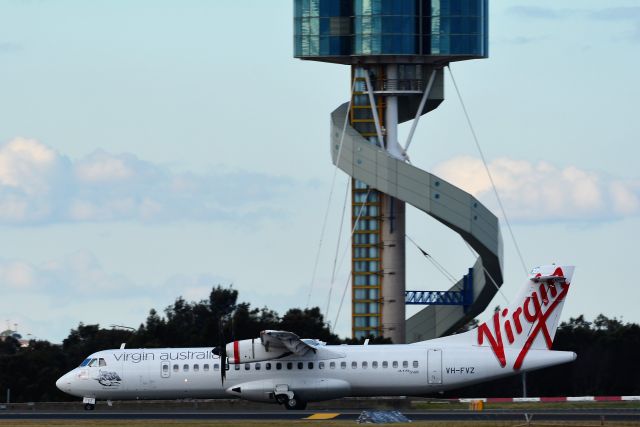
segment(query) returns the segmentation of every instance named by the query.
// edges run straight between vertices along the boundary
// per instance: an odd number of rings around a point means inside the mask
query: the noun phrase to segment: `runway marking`
[[[313,414],[308,417],[302,419],[315,420],[326,420],[333,419],[339,416],[341,414],[339,413],[315,413],[317,414]]]

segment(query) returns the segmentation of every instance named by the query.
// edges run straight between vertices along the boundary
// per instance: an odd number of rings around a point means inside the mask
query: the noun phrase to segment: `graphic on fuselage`
[[[122,381],[118,374],[114,371],[105,371],[99,370],[99,376],[95,379],[103,386],[108,387],[112,387],[119,386]]]

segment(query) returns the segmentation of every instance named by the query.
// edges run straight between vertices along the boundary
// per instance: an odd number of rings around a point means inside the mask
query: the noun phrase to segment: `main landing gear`
[[[90,410],[94,410],[95,408],[95,404],[86,403],[84,406],[84,409],[88,411]]]
[[[286,394],[280,394],[275,397],[277,402],[284,405],[286,409],[291,410],[304,410],[308,403],[293,396],[290,397]]]
[[[307,403],[307,402],[295,398],[288,399],[285,404],[285,407],[290,410],[302,410],[306,409]]]

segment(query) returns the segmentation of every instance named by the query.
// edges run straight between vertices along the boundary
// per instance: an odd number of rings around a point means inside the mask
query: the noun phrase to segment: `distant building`
[[[8,329],[1,332],[0,333],[0,341],[4,341],[9,337],[11,337],[15,339],[19,342],[21,347],[28,347],[29,345],[29,340],[25,339],[24,340],[22,336],[19,332],[9,329]]]

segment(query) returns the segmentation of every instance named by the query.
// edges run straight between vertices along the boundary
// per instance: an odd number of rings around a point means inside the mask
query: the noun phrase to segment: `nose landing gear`
[[[88,411],[93,410],[95,409],[95,405],[96,401],[95,398],[89,397],[84,397],[83,400],[84,406],[84,410]]]

